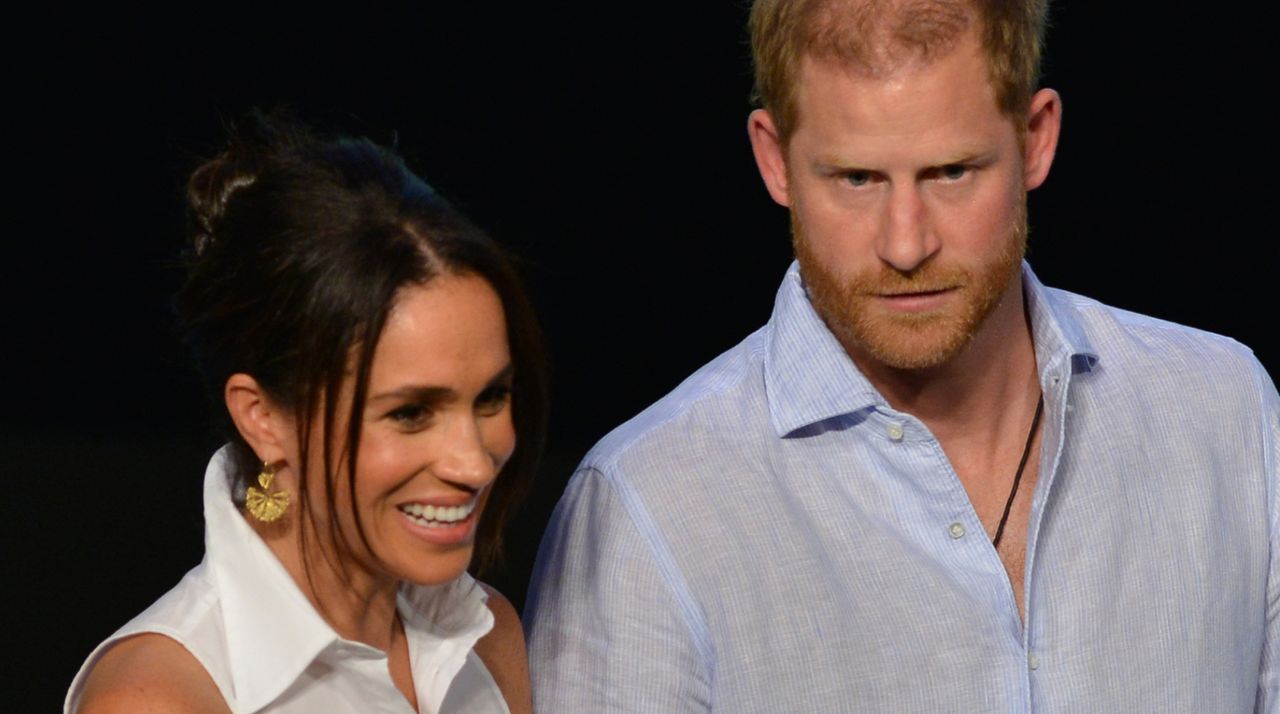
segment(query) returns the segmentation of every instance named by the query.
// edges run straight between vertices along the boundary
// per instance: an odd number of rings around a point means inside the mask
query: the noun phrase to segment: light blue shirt
[[[854,365],[811,307],[794,264],[783,280],[770,323],[690,377],[676,390],[602,440],[572,478],[543,542],[526,610],[536,705],[543,712],[1274,712],[1280,710],[1280,568],[1276,560],[1276,484],[1280,474],[1280,402],[1273,384],[1249,350],[1229,339],[1126,312],[1040,285],[1026,265],[1023,273],[1045,406],[1040,467],[1029,524],[1025,570],[1026,627],[1021,621],[1007,574],[938,442],[919,419],[891,408]]]

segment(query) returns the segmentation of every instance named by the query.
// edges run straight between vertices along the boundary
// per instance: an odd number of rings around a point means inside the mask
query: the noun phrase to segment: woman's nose
[[[479,489],[488,484],[496,475],[495,463],[489,452],[485,447],[479,427],[473,420],[461,420],[467,423],[460,424],[447,437],[443,446],[443,452],[436,460],[434,470],[438,478],[471,489]]]

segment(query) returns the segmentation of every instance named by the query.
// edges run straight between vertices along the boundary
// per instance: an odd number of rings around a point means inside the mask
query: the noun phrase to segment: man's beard
[[[973,265],[950,265],[931,258],[910,272],[901,272],[877,260],[877,266],[847,277],[822,262],[811,249],[794,208],[791,213],[793,245],[811,302],[831,330],[856,360],[859,352],[888,367],[905,370],[918,370],[941,366],[956,356],[973,338],[999,303],[1019,268],[1026,249],[1027,232],[1025,196],[1016,203],[1013,223],[1001,248],[984,263]],[[876,295],[938,291],[951,288],[959,288],[943,308],[916,312],[889,312],[876,303]]]

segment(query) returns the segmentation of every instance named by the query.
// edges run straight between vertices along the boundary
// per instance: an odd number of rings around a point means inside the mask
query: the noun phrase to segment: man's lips
[[[887,292],[876,294],[875,297],[884,303],[897,309],[916,311],[934,308],[944,301],[957,288],[951,287],[943,288],[896,292]]]
[[[893,298],[898,297],[909,297],[944,293],[956,289],[956,286],[943,286],[945,287],[928,288],[908,290],[888,290],[875,293],[879,297]]]

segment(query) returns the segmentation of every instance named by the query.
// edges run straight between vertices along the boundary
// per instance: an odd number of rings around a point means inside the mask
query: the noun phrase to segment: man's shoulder
[[[1258,375],[1265,373],[1251,349],[1233,338],[1191,326],[1109,305],[1098,300],[1062,290],[1049,288],[1052,299],[1072,312],[1104,371],[1120,374],[1142,374],[1146,381],[1157,381],[1193,379],[1198,382],[1212,381],[1224,389],[1244,388],[1250,391],[1256,388]]]
[[[584,458],[582,467],[609,473],[622,462],[659,456],[664,460],[679,459],[689,451],[712,452],[725,448],[725,440],[750,439],[758,428],[767,428],[768,422],[763,373],[769,326],[766,325],[701,367],[663,397],[606,435]]]

